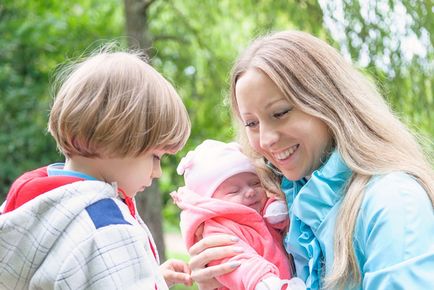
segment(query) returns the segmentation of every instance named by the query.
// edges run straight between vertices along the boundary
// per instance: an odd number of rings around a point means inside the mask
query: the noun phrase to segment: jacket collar
[[[320,227],[323,225],[330,225],[325,220],[329,217],[333,219],[336,209],[342,197],[342,193],[351,175],[350,169],[346,166],[337,150],[335,150],[328,159],[318,170],[314,171],[309,179],[304,178],[297,181],[293,181],[283,178],[281,186],[282,190],[285,194],[287,200],[290,218],[290,226],[289,231],[285,238],[284,244],[288,252],[292,254],[298,276],[305,281],[307,289],[319,289],[321,280],[324,262],[324,252],[327,252],[326,248],[331,247],[330,240],[330,227]]]
[[[314,232],[316,231],[329,212],[342,197],[342,193],[351,175],[351,170],[344,162],[339,152],[335,149],[326,162],[320,168],[313,172],[309,179],[304,178],[297,181],[290,181],[284,177],[281,186],[282,190],[285,194],[289,208],[291,208],[294,215],[311,227]]]

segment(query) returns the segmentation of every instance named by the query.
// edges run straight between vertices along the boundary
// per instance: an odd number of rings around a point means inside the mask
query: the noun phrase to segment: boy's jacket
[[[131,214],[127,206],[119,199],[113,187],[101,181],[80,181],[59,187],[38,196],[12,211],[0,215],[0,289],[157,289],[168,289],[166,284],[158,271],[159,267],[149,244],[149,239],[153,243],[150,232],[140,219],[136,220]]]

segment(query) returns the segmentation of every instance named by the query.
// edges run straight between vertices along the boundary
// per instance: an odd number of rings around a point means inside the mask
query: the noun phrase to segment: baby
[[[219,289],[283,289],[284,285],[289,285],[288,289],[305,289],[302,281],[298,279],[287,280],[292,276],[289,260],[282,246],[282,236],[280,231],[288,225],[288,215],[285,203],[274,198],[268,198],[266,192],[262,186],[252,163],[240,150],[240,146],[236,143],[225,143],[213,140],[206,140],[182,159],[178,167],[178,173],[184,175],[185,185],[172,194],[176,203],[182,210],[180,218],[180,227],[188,249],[196,242],[196,233],[203,224],[203,236],[222,233],[232,235],[239,238],[240,253],[234,257],[213,261],[210,265],[218,264],[230,261],[237,262],[240,266],[232,272],[216,278],[224,287]]]

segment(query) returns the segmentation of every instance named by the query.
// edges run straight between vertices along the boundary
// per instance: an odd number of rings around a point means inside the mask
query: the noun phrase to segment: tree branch
[[[189,43],[190,42],[186,39],[182,37],[173,35],[160,35],[162,34],[153,37],[153,42],[159,41],[170,40],[185,44]]]
[[[156,0],[143,0],[142,4],[144,5],[144,9],[147,10],[152,4],[156,2]]]
[[[187,17],[177,8],[173,2],[170,2],[170,4],[177,14],[178,14],[180,18],[191,32],[194,34],[197,41],[200,47],[205,48],[209,51],[212,51],[205,43],[200,37],[200,35],[199,30],[192,26]]]

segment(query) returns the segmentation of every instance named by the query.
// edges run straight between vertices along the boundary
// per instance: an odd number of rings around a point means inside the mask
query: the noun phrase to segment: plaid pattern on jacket
[[[158,262],[153,254],[149,242],[153,243],[152,237],[148,229],[141,219],[132,217],[127,206],[117,198],[117,193],[109,184],[98,181],[80,181],[57,188],[41,195],[9,213],[0,215],[0,289],[7,289],[156,289],[169,289],[159,271]]]

